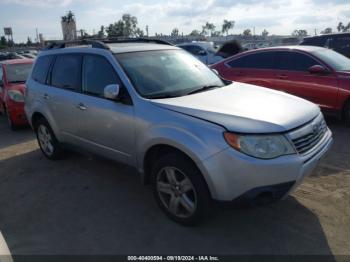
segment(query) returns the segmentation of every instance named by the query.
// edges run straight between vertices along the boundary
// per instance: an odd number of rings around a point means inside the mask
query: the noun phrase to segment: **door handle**
[[[79,103],[77,106],[78,109],[82,110],[86,110],[87,108],[83,103]]]
[[[288,76],[283,74],[282,75],[278,75],[276,76],[280,79],[287,79],[288,77]]]
[[[50,98],[51,97],[47,94],[44,94],[43,97],[44,99],[49,100]]]

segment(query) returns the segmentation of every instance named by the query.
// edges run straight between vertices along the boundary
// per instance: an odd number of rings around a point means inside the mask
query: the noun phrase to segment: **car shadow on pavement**
[[[0,139],[0,150],[10,146],[17,145],[19,144],[28,142],[34,139],[35,139],[35,135],[29,126],[24,126],[15,131],[12,131],[9,126],[7,122],[6,117],[2,115],[0,115],[0,130],[1,134]]]
[[[285,255],[305,254],[332,255],[324,232],[316,215],[292,197],[270,206],[248,209],[239,209],[220,211],[213,209],[213,215],[198,226],[190,228],[177,225],[164,216],[153,199],[150,188],[142,185],[138,176],[134,170],[122,165],[103,159],[72,154],[67,159],[55,162],[46,160],[38,149],[37,150],[0,161],[1,170],[0,177],[0,229],[12,254],[213,254],[217,255],[228,254],[281,254]]]

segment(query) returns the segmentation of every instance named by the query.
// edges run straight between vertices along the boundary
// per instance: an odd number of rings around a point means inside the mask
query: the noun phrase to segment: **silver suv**
[[[288,94],[241,83],[231,83],[222,79],[205,65],[185,51],[171,45],[150,43],[112,43],[93,42],[88,45],[67,48],[64,44],[41,52],[35,63],[33,70],[26,84],[25,109],[27,117],[36,133],[41,150],[47,158],[55,160],[61,158],[66,148],[75,147],[110,158],[135,167],[141,175],[143,183],[151,183],[155,198],[162,210],[172,219],[184,225],[192,225],[209,210],[212,203],[220,202],[226,204],[246,202],[252,204],[264,203],[282,199],[300,184],[304,177],[310,173],[328,150],[332,142],[332,136],[318,107],[312,103]]]

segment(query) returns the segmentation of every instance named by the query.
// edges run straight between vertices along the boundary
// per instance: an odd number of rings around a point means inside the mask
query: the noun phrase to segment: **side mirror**
[[[310,74],[321,75],[326,75],[330,73],[329,70],[324,67],[320,65],[313,65],[315,66],[311,66],[308,70]]]
[[[107,85],[104,89],[104,97],[111,100],[118,100],[118,98],[120,91],[120,86],[117,84],[110,84],[112,85]]]

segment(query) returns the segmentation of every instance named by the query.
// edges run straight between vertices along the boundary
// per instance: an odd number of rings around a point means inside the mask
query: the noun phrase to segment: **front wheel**
[[[52,160],[56,160],[61,158],[63,154],[63,152],[59,142],[55,136],[50,126],[46,120],[44,119],[39,119],[35,125],[35,129],[37,137],[38,143],[42,152],[48,159]]]
[[[207,210],[210,199],[208,190],[205,182],[200,172],[193,162],[179,154],[168,154],[157,160],[152,170],[152,186],[154,195],[157,202],[166,215],[176,222],[183,225],[191,226],[197,223],[203,216]]]

